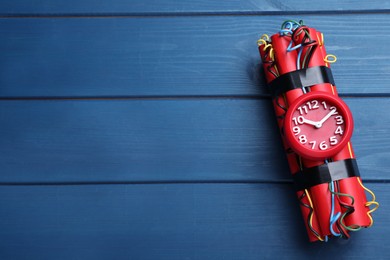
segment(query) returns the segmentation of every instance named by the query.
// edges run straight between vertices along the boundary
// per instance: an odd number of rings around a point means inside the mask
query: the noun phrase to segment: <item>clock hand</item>
[[[302,122],[307,124],[312,125],[317,127],[318,123],[319,122],[316,122],[306,119],[303,117],[301,118],[303,118]]]
[[[336,109],[331,110],[321,121],[319,121],[315,127],[318,128],[322,127],[322,124],[334,114],[336,113]]]

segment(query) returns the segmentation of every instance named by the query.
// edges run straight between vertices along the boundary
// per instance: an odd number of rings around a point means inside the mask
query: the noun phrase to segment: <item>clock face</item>
[[[337,97],[324,92],[310,92],[297,99],[290,107],[286,115],[284,126],[285,136],[292,149],[298,154],[303,157],[316,160],[321,159],[325,159],[331,157],[341,150],[347,144],[351,137],[353,128],[352,116],[347,106],[342,100]]]

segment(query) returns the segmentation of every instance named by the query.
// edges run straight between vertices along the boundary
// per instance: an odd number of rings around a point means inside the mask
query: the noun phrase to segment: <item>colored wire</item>
[[[264,39],[262,40],[269,41],[270,39],[270,38],[268,34],[263,34],[260,38],[259,40]]]
[[[325,56],[324,61],[328,63],[335,63],[337,61],[337,57],[336,56],[332,54],[329,54]]]
[[[340,218],[340,223],[343,228],[349,231],[359,231],[361,228],[361,226],[357,225],[351,225],[349,226],[345,225],[344,220],[344,218],[351,214],[355,211],[354,206],[355,198],[351,195],[338,192],[334,192],[334,193],[338,198],[339,199],[339,203],[342,207],[346,209],[346,210],[342,215]],[[350,205],[346,203],[341,200],[340,197],[348,197],[351,201]],[[340,182],[336,181],[337,190],[339,190],[339,183]]]
[[[304,25],[303,20],[299,20],[298,22],[294,20],[287,20],[283,22],[281,26],[281,30],[282,29],[286,28],[286,25],[290,25],[291,23],[292,27],[292,28],[296,29],[298,27],[303,25],[303,23]]]
[[[307,68],[314,52],[317,47],[317,45],[312,45],[310,47],[309,45],[309,49],[306,51],[302,64],[303,64],[303,68]]]
[[[268,72],[270,72],[275,78],[279,76],[279,73],[276,66],[275,67],[274,50],[272,44],[271,44],[269,36],[267,34],[263,34],[257,42],[258,46],[264,45],[263,50],[266,53],[264,57],[262,57],[262,61],[265,63],[269,63],[270,64],[266,67]]]
[[[277,96],[275,100],[277,105],[277,106],[284,110],[285,111],[287,111],[287,107],[281,104],[280,103],[280,98],[278,97]],[[283,115],[283,119],[285,114],[285,112]]]
[[[267,34],[263,34],[257,41],[258,46],[263,45],[261,44],[266,44],[268,43],[270,38],[269,37]]]
[[[269,50],[269,56],[273,62],[274,58],[274,50],[272,44],[270,42],[266,42],[264,47],[263,48],[263,49],[265,52],[268,48]],[[261,38],[260,40],[262,40]]]
[[[308,26],[301,26],[294,31],[292,38],[294,39],[298,39],[298,36],[304,33],[304,35],[299,45],[301,46],[301,47],[298,54],[297,61],[297,69],[300,69],[308,67],[309,62],[311,59],[313,53],[318,44],[318,41],[312,40],[312,38],[308,30]],[[303,50],[307,48],[303,59],[301,63],[301,58]]]
[[[302,47],[302,44],[299,44],[293,47],[292,48],[293,41],[290,41],[290,42],[286,50],[288,51],[286,52],[290,52],[299,48]]]
[[[313,47],[311,45],[306,52],[302,61],[302,68],[304,68],[308,67],[308,61],[310,60]]]
[[[281,30],[279,31],[280,35],[292,35],[294,30],[300,26],[302,25],[298,22],[292,20],[288,20],[284,22],[281,27]],[[300,21],[300,22],[304,23],[301,21]]]
[[[371,194],[372,198],[372,200],[366,203],[365,206],[370,207],[371,205],[375,205],[375,207],[371,209],[367,212],[367,216],[368,216],[371,222],[369,226],[367,227],[371,227],[372,226],[374,222],[371,216],[371,213],[377,210],[379,206],[379,204],[376,200],[376,197],[374,193],[363,185],[359,177],[357,179],[362,188],[367,191],[367,192]]]
[[[298,53],[296,64],[297,70],[301,69],[300,68],[300,61],[303,50],[303,47],[301,46]]]
[[[344,230],[341,226],[340,222],[336,222],[336,225],[341,234],[341,237],[347,239],[351,236],[345,231],[347,230]]]
[[[336,236],[336,237],[341,235],[340,233],[336,233],[333,229],[333,226],[337,221],[340,217],[341,213],[339,211],[336,215],[334,212],[335,201],[334,186],[333,182],[330,182],[329,185],[329,189],[331,193],[331,206],[330,223],[330,230],[333,235]]]
[[[280,35],[288,35],[288,34],[292,35],[293,31],[290,29],[282,29],[279,31]]]

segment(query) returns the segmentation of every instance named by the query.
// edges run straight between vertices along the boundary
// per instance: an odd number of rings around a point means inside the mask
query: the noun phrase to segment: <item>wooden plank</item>
[[[213,0],[198,0],[194,1],[186,0],[179,1],[171,0],[157,1],[159,0],[141,0],[127,1],[123,0],[105,1],[100,1],[84,0],[80,1],[72,0],[68,1],[62,0],[53,1],[47,0],[40,0],[39,2],[3,0],[0,12],[1,15],[18,14],[95,14],[122,14],[126,13],[135,14],[151,14],[172,13],[176,14],[187,13],[209,13],[229,12],[253,12],[268,13],[283,12],[287,13],[291,12],[314,11],[334,11],[332,12],[342,11],[361,10],[370,11],[385,10],[390,8],[390,4],[385,1],[371,1],[354,3],[349,1],[342,1],[330,0],[325,2],[304,0],[299,2],[290,0],[284,1],[268,1],[264,0],[252,1],[243,1],[235,0],[231,1]]]
[[[257,181],[282,181],[289,180],[290,176],[277,128],[270,99],[191,99],[187,100],[108,100],[16,101],[0,101],[0,120],[2,124],[0,131],[0,162],[1,168],[0,183],[6,183],[132,182],[221,181],[246,182]],[[388,170],[390,166],[388,146],[390,146],[390,118],[385,116],[377,117],[390,109],[388,98],[345,98],[355,116],[355,132],[352,139],[363,178],[370,180],[389,180]]]
[[[203,17],[125,18],[77,18],[67,19],[51,18],[39,19],[35,18],[1,19],[0,32],[2,36],[0,59],[2,63],[0,78],[0,97],[61,97],[154,96],[261,95],[267,93],[261,71],[260,60],[256,46],[256,39],[263,33],[275,33],[286,16],[201,16]],[[338,61],[333,67],[335,79],[341,93],[354,94],[380,93],[388,95],[390,82],[387,61],[390,57],[388,50],[376,42],[390,42],[390,35],[386,34],[388,15],[351,15],[345,16],[325,15],[319,16],[301,15],[303,19],[310,25],[324,32],[328,52],[338,55]]]
[[[313,258],[335,259],[340,256],[340,247],[344,258],[362,259],[368,256],[378,259],[386,259],[390,257],[389,245],[383,241],[390,231],[388,223],[389,207],[388,184],[370,184],[375,191],[382,206],[373,215],[375,222],[372,228],[353,233],[349,241],[336,239],[326,243],[310,244],[307,240],[303,222],[294,192],[288,185],[262,184],[217,184],[137,185],[13,186],[2,186],[0,190],[0,255],[1,259],[173,259],[269,259]]]

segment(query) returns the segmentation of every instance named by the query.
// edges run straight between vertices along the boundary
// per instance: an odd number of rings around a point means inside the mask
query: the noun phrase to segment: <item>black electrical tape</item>
[[[331,162],[318,166],[307,168],[293,175],[294,184],[297,191],[307,189],[314,186],[321,184],[339,180],[351,177],[359,177],[360,175],[356,160],[353,159],[340,160],[342,161]]]
[[[275,79],[270,83],[270,90],[273,97],[276,97],[291,90],[299,88],[308,87],[319,84],[328,83],[335,85],[333,76],[330,68],[323,66],[315,66],[317,67],[312,67],[298,70],[283,74]]]

